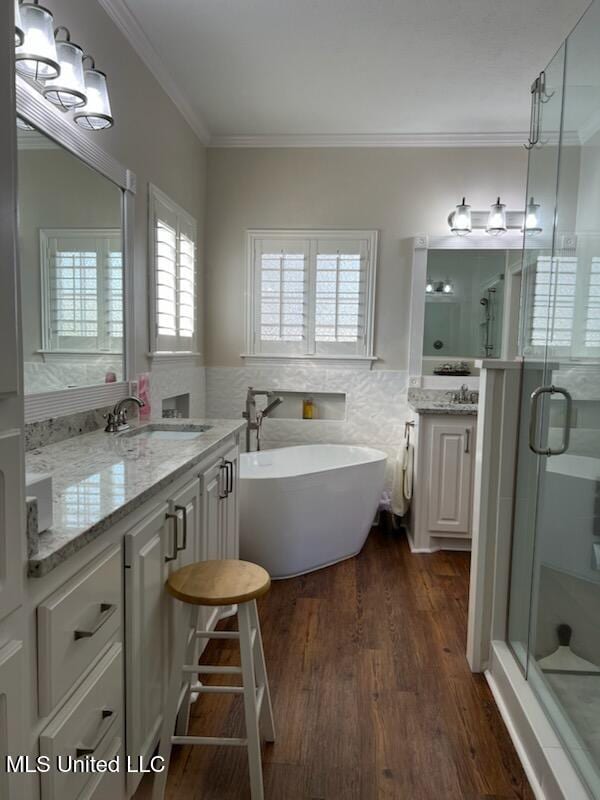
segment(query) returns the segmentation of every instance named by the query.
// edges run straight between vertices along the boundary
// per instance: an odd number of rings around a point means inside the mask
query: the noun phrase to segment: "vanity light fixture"
[[[65,111],[85,105],[87,101],[83,69],[83,51],[80,46],[71,42],[70,30],[63,26],[59,26],[54,32],[58,60],[60,67],[60,75],[53,79],[46,81],[43,91],[43,96],[48,100]],[[65,40],[58,40],[62,31],[65,36]]]
[[[428,278],[425,290],[426,294],[439,296],[443,295],[454,294],[454,289],[453,284],[447,279],[443,281],[440,280],[432,281]]]
[[[465,197],[463,197],[462,202],[456,206],[456,210],[449,215],[448,220],[452,232],[460,236],[469,234],[472,230],[471,213],[471,208],[468,204],[467,206]]]
[[[21,16],[19,0],[14,0],[14,12],[15,34],[15,47],[18,47],[22,45],[24,41],[24,34]]]
[[[87,130],[100,130],[109,128],[113,126],[114,120],[112,116],[107,84],[106,75],[95,67],[95,61],[91,56],[85,55],[82,62],[91,61],[91,66],[84,69],[85,91],[87,102],[81,108],[77,110],[73,118],[77,124]]]
[[[16,48],[16,69],[20,74],[38,81],[52,79],[58,77],[60,73],[60,69],[53,32],[53,15],[49,10],[39,4],[39,0],[30,0],[30,2],[20,2],[20,14],[24,36],[22,44]]]
[[[524,223],[521,230],[528,235],[535,235],[542,232],[541,222],[539,208],[540,210],[540,205],[534,202],[534,197],[532,196],[528,204],[524,217]]]
[[[505,205],[500,202],[500,197],[498,197],[496,203],[492,205],[489,214],[486,228],[486,232],[491,235],[499,235],[504,234],[507,230]]]

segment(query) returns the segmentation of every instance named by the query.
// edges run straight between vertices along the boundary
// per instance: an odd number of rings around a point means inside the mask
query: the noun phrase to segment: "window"
[[[525,354],[542,354],[547,344],[554,356],[597,357],[600,353],[600,258],[593,256],[587,266],[584,258],[573,255],[552,257],[541,254],[528,269],[533,286],[529,293],[528,306],[525,317],[527,321]]]
[[[155,187],[150,186],[150,251],[154,274],[154,324],[152,350],[156,352],[191,352],[195,350],[196,340],[196,223],[194,219]]]
[[[123,257],[120,231],[111,229],[87,230],[58,230],[42,229],[40,233],[43,303],[43,335],[42,350],[49,352],[72,352],[121,353],[123,345]]]
[[[373,231],[249,231],[248,236],[248,263],[247,356],[362,359],[373,360],[373,324],[377,233]]]

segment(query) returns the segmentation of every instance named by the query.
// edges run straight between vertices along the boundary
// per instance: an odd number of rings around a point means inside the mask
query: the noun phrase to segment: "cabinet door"
[[[125,537],[126,701],[127,754],[132,757],[149,756],[157,743],[162,719],[162,705],[168,671],[169,636],[168,625],[168,599],[164,586],[171,562],[166,560],[174,554],[175,538],[174,521],[168,517],[169,507],[165,505],[134,527]],[[128,791],[133,792],[141,777],[131,773],[128,777]]]
[[[22,642],[12,641],[0,649],[0,797],[7,800],[23,800],[30,795],[26,786],[30,777],[22,774],[8,774],[6,768],[6,759],[9,755],[14,759],[27,752],[24,748],[25,744],[25,716],[23,712],[22,677],[24,667]]]
[[[472,482],[475,426],[468,417],[464,421],[432,422],[430,428],[429,453],[429,482],[428,531],[468,536],[471,530]]]
[[[222,533],[222,558],[235,559],[239,558],[239,454],[237,446],[226,454],[225,459],[226,468],[224,478],[227,482],[221,504],[222,521],[221,525]]]
[[[171,563],[171,570],[177,569],[200,559],[201,553],[200,526],[200,483],[199,479],[195,479],[174,495],[170,502],[171,512],[177,515],[177,542],[178,556],[177,560]]]
[[[221,559],[223,550],[222,545],[223,536],[222,531],[224,519],[221,506],[225,495],[226,481],[225,470],[222,460],[216,463],[202,475],[202,537],[201,560],[208,560]]]

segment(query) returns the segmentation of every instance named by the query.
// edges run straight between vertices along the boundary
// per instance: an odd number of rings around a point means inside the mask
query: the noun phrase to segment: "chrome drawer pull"
[[[112,724],[115,713],[112,709],[102,709],[102,719],[95,741],[89,745],[83,744],[78,745],[76,749],[76,756],[79,757],[93,754],[100,746]]]
[[[465,435],[464,454],[468,454],[470,450],[470,429],[466,428],[468,429],[465,429]]]
[[[175,505],[174,508],[176,512],[182,511],[183,531],[183,543],[181,547],[176,543],[176,548],[177,552],[183,551],[187,548],[188,532],[187,507],[183,506]]]
[[[171,555],[166,555],[164,559],[165,563],[167,563],[176,560],[179,549],[178,546],[178,525],[179,517],[177,513],[174,514],[170,512],[166,514],[166,519],[170,519],[174,520],[175,524],[175,528],[174,543],[175,544],[174,551]]]
[[[115,612],[117,608],[116,604],[101,603],[100,608],[100,614],[96,623],[90,630],[75,630],[74,635],[74,640],[79,640],[85,638],[92,638],[106,623]]]

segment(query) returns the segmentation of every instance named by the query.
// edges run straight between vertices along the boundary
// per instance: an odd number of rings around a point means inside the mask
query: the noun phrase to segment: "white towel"
[[[399,516],[404,516],[409,509],[412,496],[414,453],[413,445],[405,438],[402,442],[401,446],[397,454],[394,472],[394,480],[392,490],[392,507],[393,513]]]

